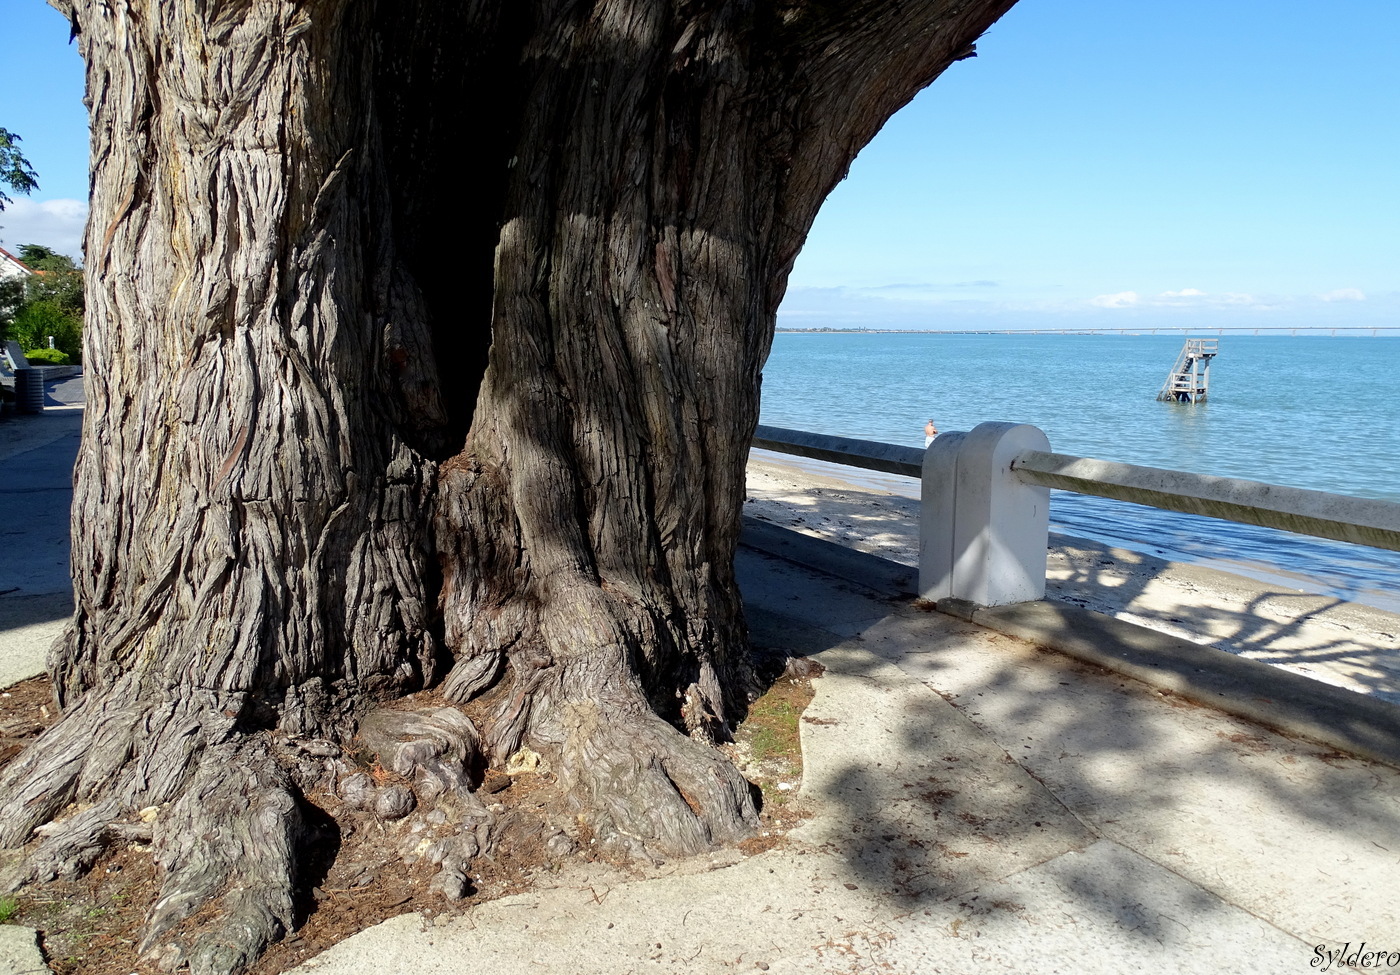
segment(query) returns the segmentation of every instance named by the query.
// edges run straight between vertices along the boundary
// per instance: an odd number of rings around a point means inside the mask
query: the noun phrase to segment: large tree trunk
[[[110,819],[133,807],[175,803],[154,841],[171,867],[152,932],[164,931],[228,885],[275,894],[225,903],[243,934],[198,956],[208,970],[234,970],[293,922],[289,897],[303,785],[273,753],[290,735],[344,741],[374,702],[437,683],[457,702],[494,690],[499,701],[484,741],[498,759],[526,744],[547,754],[599,836],[635,853],[682,854],[741,837],[755,820],[749,785],[710,747],[744,711],[752,680],[733,566],[748,442],[757,419],[760,375],[787,274],[822,199],[886,118],[955,59],[1014,0],[756,4],[626,0],[377,4],[368,0],[64,1],[84,46],[93,126],[93,198],[88,240],[87,412],[74,501],[75,622],[50,663],[65,717],[0,779],[0,846],[16,846],[73,800],[97,801]],[[185,836],[242,817],[257,821],[192,870]]]

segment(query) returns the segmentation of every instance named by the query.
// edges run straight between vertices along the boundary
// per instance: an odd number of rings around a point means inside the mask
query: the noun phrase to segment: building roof
[[[0,247],[0,280],[32,275],[36,272],[11,253]]]

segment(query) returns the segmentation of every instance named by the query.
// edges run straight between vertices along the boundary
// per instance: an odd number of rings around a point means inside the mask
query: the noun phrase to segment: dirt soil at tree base
[[[387,822],[345,807],[334,795],[308,795],[311,827],[318,833],[311,861],[304,864],[309,876],[320,876],[300,910],[306,920],[291,936],[270,948],[250,971],[255,975],[270,975],[292,968],[345,938],[399,914],[418,912],[426,917],[459,914],[484,901],[555,884],[561,874],[576,875],[579,867],[603,869],[611,877],[644,878],[649,866],[610,861],[585,844],[564,855],[547,847],[548,824],[563,814],[559,788],[548,771],[511,775],[488,769],[481,787],[495,817],[493,854],[474,859],[467,897],[453,902],[429,886],[437,869],[424,861],[409,863],[398,854],[406,824]],[[148,845],[130,844],[111,850],[83,877],[27,887],[0,901],[5,921],[38,929],[46,961],[57,975],[123,975],[163,971],[159,957],[141,959],[136,952],[146,915],[160,892],[160,877]],[[781,846],[785,833],[805,817],[795,797],[803,773],[797,723],[814,693],[808,676],[783,675],[752,706],[725,753],[764,795],[760,830],[739,847],[744,856]],[[0,768],[58,717],[47,678],[41,676],[0,691]],[[411,708],[445,704],[426,692],[403,700]],[[394,775],[376,765],[370,773],[385,782]],[[199,913],[185,924],[197,924],[204,915]]]

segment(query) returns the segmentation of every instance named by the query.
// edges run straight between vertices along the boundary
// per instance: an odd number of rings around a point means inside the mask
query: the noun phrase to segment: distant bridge
[[[890,329],[868,328],[805,328],[777,327],[776,332],[834,334],[919,334],[930,333],[956,335],[1034,335],[1038,334],[1085,335],[1092,334],[1147,335],[1168,334],[1221,335],[1225,333],[1261,335],[1319,335],[1370,336],[1400,334],[1400,326],[1304,326],[1290,327],[1268,326],[1219,326],[1205,327],[1162,326],[1158,327],[1092,328],[958,329]]]

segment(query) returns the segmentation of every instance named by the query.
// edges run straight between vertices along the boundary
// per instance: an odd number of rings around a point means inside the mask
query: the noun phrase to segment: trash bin
[[[44,409],[44,386],[43,375],[40,370],[32,367],[15,368],[16,409],[18,413],[25,414],[41,413]]]

